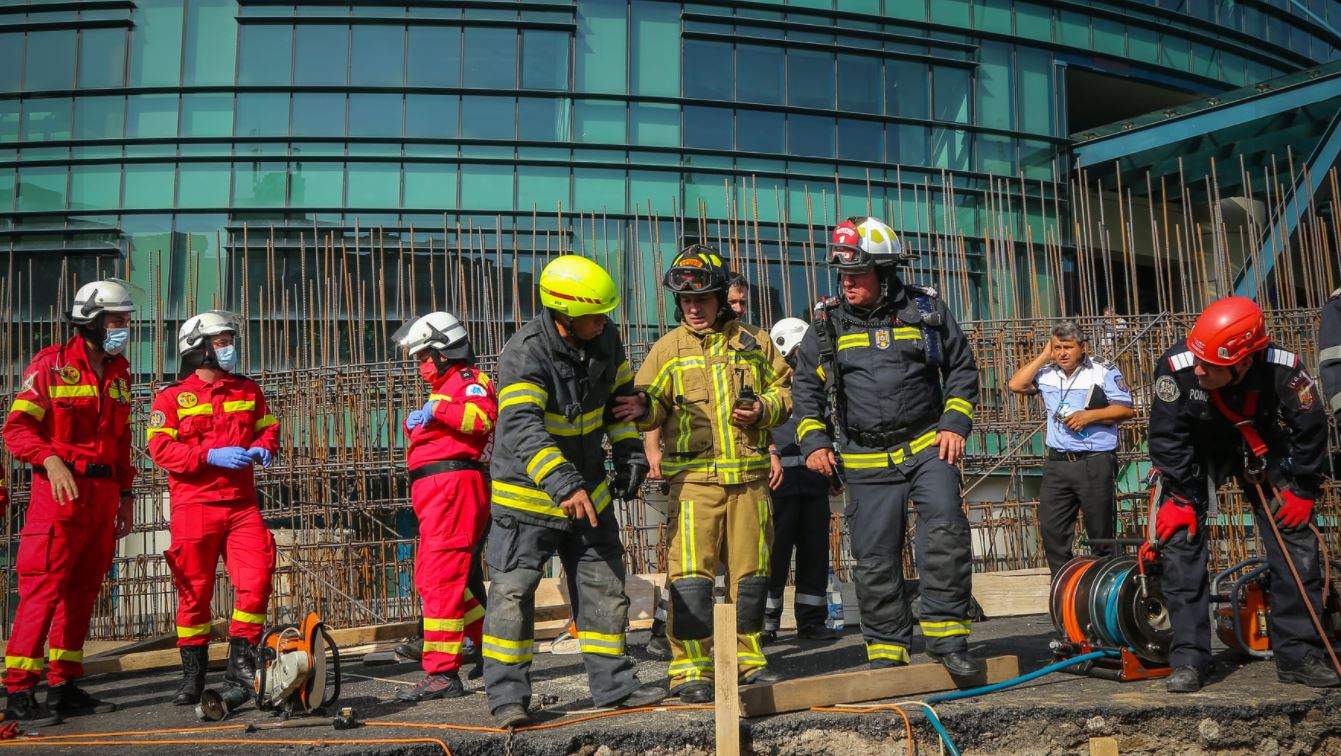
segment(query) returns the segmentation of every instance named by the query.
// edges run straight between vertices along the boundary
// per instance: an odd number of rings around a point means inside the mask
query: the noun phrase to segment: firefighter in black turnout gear
[[[1262,311],[1250,298],[1230,297],[1213,302],[1196,321],[1186,340],[1169,349],[1157,363],[1148,438],[1151,459],[1163,482],[1155,524],[1162,575],[1161,584],[1173,627],[1168,688],[1173,693],[1198,691],[1211,665],[1208,578],[1207,521],[1217,486],[1234,475],[1251,504],[1270,569],[1268,627],[1280,681],[1328,688],[1341,682],[1324,656],[1323,647],[1266,517],[1274,517],[1315,613],[1322,614],[1319,547],[1311,525],[1313,505],[1321,490],[1327,430],[1326,415],[1317,389],[1298,356],[1269,343]]]
[[[848,502],[845,512],[852,538],[855,580],[869,662],[874,668],[908,664],[913,622],[901,563],[908,501],[916,501],[917,515],[915,550],[921,588],[920,624],[929,654],[955,675],[978,675],[985,667],[968,652],[972,554],[969,525],[963,511],[958,467],[980,389],[977,370],[969,345],[944,302],[933,290],[903,283],[895,267],[906,258],[893,230],[873,218],[852,218],[835,228],[828,263],[839,272],[843,300],[829,299],[816,305],[816,318],[799,345],[793,386],[798,442],[808,468],[847,484]]]
[[[1323,309],[1321,325],[1318,340],[1319,354],[1318,359],[1319,371],[1323,386],[1323,398],[1329,411],[1336,414],[1341,422],[1341,289],[1336,289]]]

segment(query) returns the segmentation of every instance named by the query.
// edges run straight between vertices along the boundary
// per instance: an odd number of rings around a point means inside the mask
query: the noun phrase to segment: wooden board
[[[85,659],[86,663],[93,660],[126,655],[127,654],[175,648],[177,639],[176,631],[130,643],[106,643],[96,647],[94,642],[86,642],[85,647],[86,654]],[[211,622],[211,640],[226,640],[230,622],[226,619],[217,619]],[[98,649],[95,653],[89,653],[91,646]]]
[[[741,701],[739,696],[737,642],[736,631],[737,625],[736,608],[734,604],[715,604],[713,611],[713,642],[715,701],[714,705],[715,721],[715,748],[718,756],[740,756],[740,731]]]
[[[988,618],[1040,614],[1047,614],[1051,580],[1048,568],[1028,569],[974,574],[972,578],[972,593]]]
[[[808,709],[813,707],[867,701],[954,689],[958,687],[940,663],[925,663],[901,667],[850,672],[787,680],[767,686],[749,686],[740,692],[741,715],[749,717]],[[986,659],[987,671],[983,680],[974,682],[978,685],[999,682],[1018,676],[1018,658],[1012,655]]]

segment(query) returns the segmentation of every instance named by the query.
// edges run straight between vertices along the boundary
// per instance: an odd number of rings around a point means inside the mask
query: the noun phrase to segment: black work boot
[[[467,694],[457,672],[448,673],[427,675],[411,688],[403,688],[396,693],[396,698],[401,701],[416,702],[448,698],[457,698]]]
[[[784,679],[781,674],[765,666],[756,669],[742,676],[739,681],[739,685],[765,685],[779,682]]]
[[[682,703],[691,704],[700,704],[712,702],[714,698],[714,688],[711,681],[701,680],[694,680],[677,685],[670,690],[670,695],[678,697]]]
[[[520,704],[512,703],[502,705],[492,711],[492,715],[500,728],[511,729],[525,724],[531,720],[526,708]]]
[[[966,650],[958,650],[942,654],[928,651],[928,654],[932,660],[941,663],[952,676],[969,677],[985,674],[985,663],[974,657]]]
[[[1183,665],[1174,668],[1166,682],[1166,689],[1172,693],[1191,693],[1199,691],[1202,687],[1202,675],[1196,667],[1189,665]]]
[[[41,704],[37,700],[34,689],[28,689],[9,693],[4,715],[5,721],[16,721],[23,727],[38,727],[59,724],[64,720],[59,712],[54,711]]]
[[[247,691],[249,695],[255,692],[256,678],[254,648],[246,639],[238,637],[229,637],[229,656],[224,677],[225,682],[238,686]]]
[[[1327,688],[1341,685],[1341,679],[1331,665],[1321,659],[1314,657],[1309,657],[1301,662],[1287,665],[1282,660],[1277,659],[1277,670],[1278,678],[1281,682],[1292,683],[1297,683],[1316,688]]]
[[[93,714],[101,714],[116,711],[118,705],[95,698],[81,689],[71,680],[48,688],[46,699],[47,709],[63,717]]]
[[[798,628],[797,635],[798,640],[817,641],[830,641],[842,638],[841,634],[833,630],[822,624],[810,626]]]
[[[669,690],[663,686],[654,684],[644,684],[613,705],[622,708],[636,708],[650,706],[659,702],[669,696]]]
[[[405,659],[416,661],[422,660],[423,646],[423,637],[418,638],[408,639],[397,645],[394,649],[396,654]]]
[[[172,702],[175,705],[184,706],[198,704],[205,685],[208,657],[208,647],[204,645],[179,647],[182,663],[183,681]]]

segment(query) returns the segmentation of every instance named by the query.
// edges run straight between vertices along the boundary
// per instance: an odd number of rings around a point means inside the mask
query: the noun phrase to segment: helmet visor
[[[676,267],[667,271],[664,282],[667,289],[675,293],[698,293],[714,290],[714,277],[711,271],[705,268]]]
[[[849,270],[864,269],[873,267],[873,260],[867,252],[858,248],[846,246],[834,246],[829,249],[828,264],[841,269]]]

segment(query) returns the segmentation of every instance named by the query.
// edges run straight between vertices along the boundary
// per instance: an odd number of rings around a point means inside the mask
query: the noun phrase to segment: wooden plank
[[[1118,756],[1119,752],[1118,743],[1114,737],[1105,736],[1103,737],[1093,737],[1089,740],[1090,752],[1090,756]]]
[[[734,603],[714,604],[713,623],[714,683],[715,687],[715,748],[718,756],[740,756],[740,727],[741,707],[738,680],[737,641],[736,632],[737,620]]]
[[[817,706],[852,703],[954,689],[958,687],[940,663],[925,663],[910,666],[850,672],[787,680],[767,686],[749,686],[740,692],[742,716],[751,717],[807,709]],[[1018,676],[1018,658],[1012,655],[993,657],[986,660],[987,670],[983,680],[974,681],[973,685],[995,683]]]
[[[972,593],[989,618],[1041,614],[1047,614],[1051,581],[1048,568],[1028,569],[974,574],[972,578]]]
[[[170,649],[176,646],[177,636],[175,631],[138,641],[100,649],[95,653],[86,655],[84,662],[140,652]],[[211,640],[224,640],[227,636],[229,620],[225,619],[217,619],[211,622]],[[85,651],[89,649],[91,642],[85,644]]]

